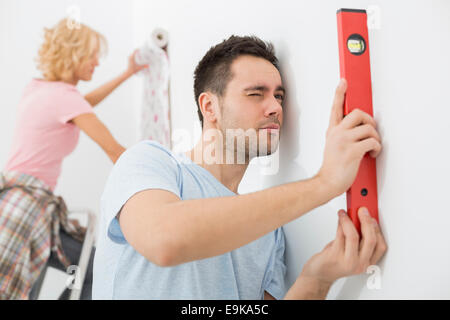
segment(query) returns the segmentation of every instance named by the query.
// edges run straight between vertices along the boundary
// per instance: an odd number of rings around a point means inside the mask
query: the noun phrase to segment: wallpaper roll
[[[171,147],[171,137],[169,99],[169,63],[167,54],[159,45],[163,44],[167,46],[167,33],[163,34],[165,37],[156,37],[162,32],[158,28],[153,34],[150,40],[139,49],[135,58],[137,64],[148,64],[149,68],[142,70],[140,73],[143,79],[143,99],[140,112],[140,123],[139,130],[140,140],[145,140],[150,139],[158,142],[170,149]]]
[[[153,42],[159,47],[163,49],[167,47],[168,43],[168,35],[167,31],[163,29],[158,28],[153,31],[152,36]]]

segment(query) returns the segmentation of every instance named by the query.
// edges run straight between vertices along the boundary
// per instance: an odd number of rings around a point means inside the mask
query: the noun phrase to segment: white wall
[[[276,1],[150,1],[136,1],[134,22],[137,37],[142,36],[142,31],[160,27],[167,29],[170,35],[170,54],[172,66],[171,98],[174,130],[183,129],[193,133],[198,127],[192,84],[192,77],[195,66],[209,47],[234,34],[243,35],[254,34],[274,43],[280,60],[284,81],[288,91],[280,152],[280,170],[276,176],[261,176],[257,167],[251,167],[244,179],[239,191],[246,192],[294,180],[311,177],[320,168],[328,119],[335,88],[339,78],[336,14],[338,8],[366,8],[370,5],[377,5],[381,14],[380,29],[370,30],[370,41],[374,112],[384,144],[384,149],[377,161],[378,177],[379,209],[381,224],[389,249],[381,264],[381,290],[369,290],[366,286],[368,274],[340,280],[334,285],[328,297],[332,299],[450,298],[450,232],[450,217],[446,199],[450,179],[448,141],[450,134],[449,118],[450,54],[450,2],[446,1]],[[306,261],[333,239],[336,231],[338,209],[346,207],[345,196],[341,196],[284,227],[287,237],[288,285],[293,282]],[[190,142],[184,141],[182,145],[188,146]]]

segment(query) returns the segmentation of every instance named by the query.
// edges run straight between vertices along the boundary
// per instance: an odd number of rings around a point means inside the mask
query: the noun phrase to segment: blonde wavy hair
[[[65,18],[52,28],[44,28],[44,41],[39,50],[37,60],[38,69],[41,71],[45,79],[50,81],[71,80],[75,71],[81,64],[87,60],[98,50],[100,55],[106,54],[107,44],[105,37],[96,31],[83,24],[75,25],[70,19]]]

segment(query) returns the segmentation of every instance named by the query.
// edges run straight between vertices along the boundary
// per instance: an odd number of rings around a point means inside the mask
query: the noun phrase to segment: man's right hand
[[[367,268],[372,265],[376,265],[383,256],[387,250],[387,245],[380,228],[376,220],[370,216],[369,212],[364,208],[360,208],[358,215],[361,222],[361,238],[353,223],[344,210],[339,210],[339,218],[338,227],[335,240],[331,241],[321,252],[313,256],[305,265],[302,271],[302,276],[314,278],[326,283],[332,283],[339,278],[348,276],[357,275],[367,271]]]
[[[331,286],[337,279],[348,276],[357,275],[367,271],[368,267],[372,265],[376,265],[383,256],[387,250],[387,245],[379,226],[375,219],[371,217],[368,211],[361,207],[358,213],[361,224],[361,238],[353,223],[344,210],[339,210],[339,218],[337,231],[335,240],[328,243],[322,251],[314,255],[306,262],[300,275],[285,297],[285,299],[325,299]]]
[[[329,125],[326,136],[326,142],[324,154],[323,164],[317,176],[333,189],[334,196],[337,196],[348,190],[355,178],[359,168],[360,162],[368,151],[374,159],[381,151],[381,140],[376,128],[376,124],[373,118],[368,114],[356,108],[344,118],[343,115],[343,107],[347,85],[346,79],[342,79],[336,90]]]

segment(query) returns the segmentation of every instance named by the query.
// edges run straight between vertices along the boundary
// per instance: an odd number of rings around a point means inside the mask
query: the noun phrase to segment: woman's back
[[[63,159],[73,151],[77,144],[80,130],[77,126],[68,121],[84,113],[93,113],[91,106],[78,91],[74,85],[60,81],[49,81],[34,79],[26,87],[19,104],[12,148],[4,171],[15,171],[31,175],[43,181],[53,190],[56,185],[61,169]]]

